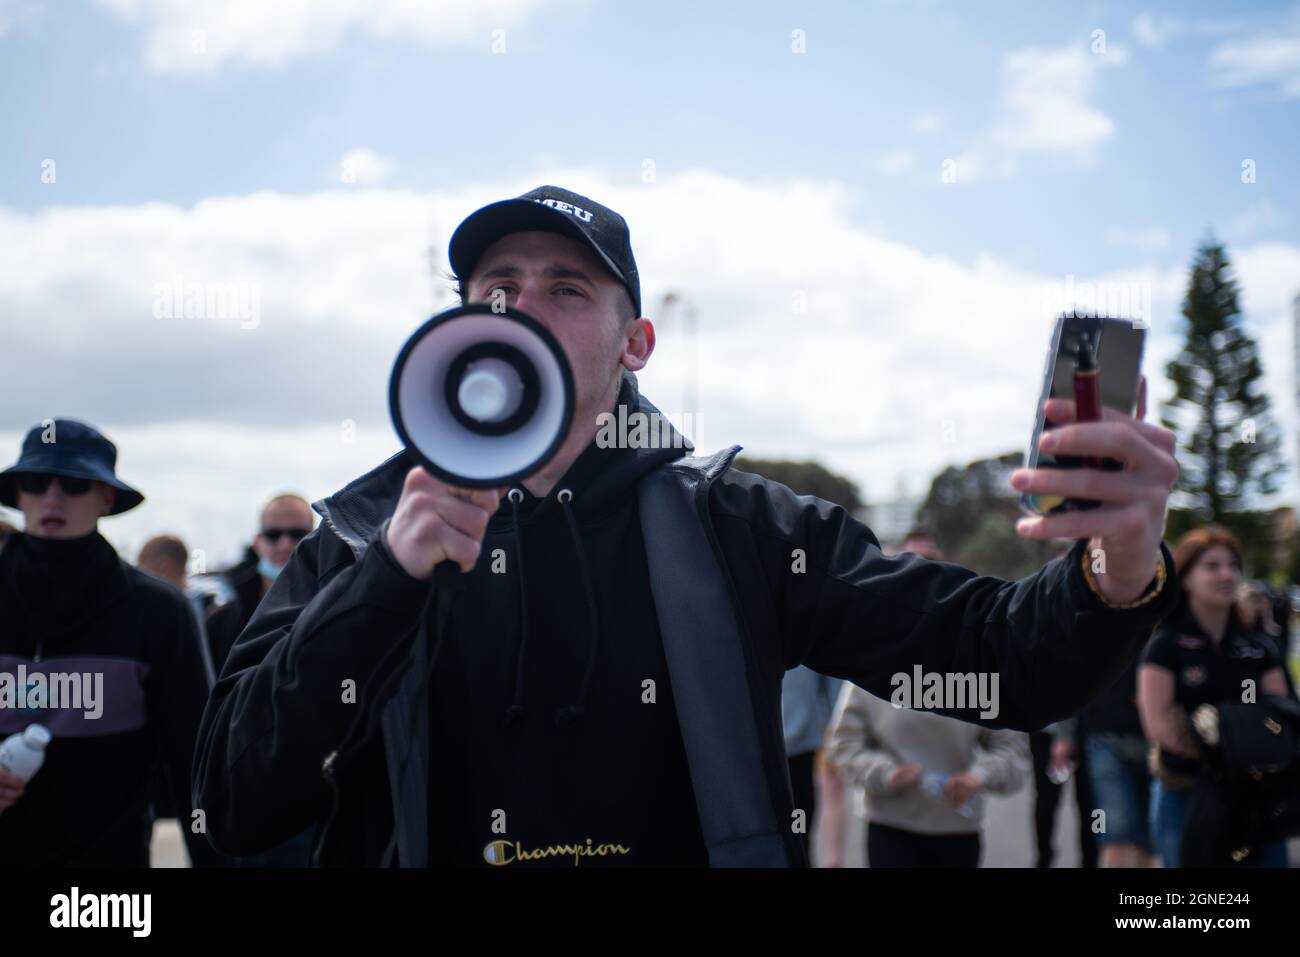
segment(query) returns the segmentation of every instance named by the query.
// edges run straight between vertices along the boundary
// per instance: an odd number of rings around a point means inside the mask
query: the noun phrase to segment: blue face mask
[[[258,573],[269,580],[274,581],[282,571],[284,566],[277,566],[268,559],[264,557],[259,560],[258,567]]]

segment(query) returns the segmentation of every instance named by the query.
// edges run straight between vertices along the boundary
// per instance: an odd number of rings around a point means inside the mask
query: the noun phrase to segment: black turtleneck
[[[96,530],[86,535],[70,539],[50,539],[19,533],[8,538],[0,555],[0,591],[3,595],[3,604],[21,625],[20,630],[31,645],[25,651],[32,656],[40,655],[48,639],[55,639],[73,632],[126,594],[126,581],[117,552]]]
[[[53,734],[44,763],[20,799],[0,816],[0,866],[148,866],[152,825],[151,784],[161,762],[177,808],[190,808],[189,773],[207,687],[188,603],[177,589],[125,564],[98,531],[63,541],[15,533],[0,551],[0,671],[14,687],[25,673],[29,689],[34,673],[94,690],[97,707],[87,707],[86,697],[0,708],[0,738],[39,722]],[[193,861],[200,866],[220,862],[203,837],[184,830]]]

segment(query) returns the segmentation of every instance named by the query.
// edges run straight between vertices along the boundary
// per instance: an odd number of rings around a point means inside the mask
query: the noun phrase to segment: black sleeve
[[[1261,669],[1261,675],[1266,672],[1278,667],[1284,667],[1284,659],[1277,639],[1273,636],[1261,633],[1257,635],[1257,641],[1264,653]]]
[[[1179,666],[1177,641],[1178,637],[1177,630],[1166,626],[1160,628],[1145,647],[1141,655],[1141,663],[1157,665],[1176,673]]]
[[[399,646],[409,647],[430,586],[407,575],[387,550],[381,529],[358,560],[329,530],[319,528],[302,541],[234,645],[205,713],[192,777],[196,806],[205,810],[210,840],[227,853],[245,855],[267,850],[305,830],[329,810],[329,790],[320,770],[325,757],[342,743],[360,707],[373,707],[367,696],[393,669],[377,670],[386,659],[406,663]],[[355,695],[345,695],[346,682],[354,682]]]
[[[240,597],[236,596],[222,604],[209,609],[206,618],[206,629],[208,644],[217,673],[220,674],[235,640],[238,636],[237,623],[242,613]]]
[[[154,662],[147,680],[151,717],[158,730],[159,756],[163,779],[185,839],[192,867],[221,867],[231,862],[214,850],[202,833],[194,831],[190,790],[190,775],[200,723],[209,690],[205,669],[201,658],[195,617],[185,598],[178,591],[171,601],[171,594],[158,596],[160,620]]]
[[[1080,565],[1087,540],[1078,540],[1068,554],[1020,581],[1008,581],[978,574],[955,563],[928,560],[909,553],[886,558],[875,535],[838,505],[810,496],[799,496],[777,483],[733,470],[716,481],[709,501],[716,526],[741,525],[755,544],[777,629],[785,668],[801,663],[821,673],[845,678],[887,701],[893,693],[892,676],[936,673],[998,676],[998,714],[981,720],[979,708],[939,709],[951,716],[993,727],[1030,731],[1077,713],[1130,663],[1177,597],[1168,583],[1158,598],[1137,610],[1108,608],[1087,586]],[[1168,569],[1173,567],[1172,554],[1161,544]]]

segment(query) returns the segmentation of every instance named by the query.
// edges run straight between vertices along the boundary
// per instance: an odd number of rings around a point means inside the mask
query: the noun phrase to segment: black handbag
[[[1222,772],[1230,779],[1260,782],[1266,776],[1284,773],[1297,760],[1296,743],[1296,728],[1300,721],[1300,704],[1293,699],[1267,696],[1256,703],[1249,704],[1234,702],[1221,704],[1217,706],[1218,742],[1217,749],[1222,755]]]
[[[1207,768],[1189,796],[1182,851],[1184,866],[1225,866],[1247,863],[1260,846],[1300,835],[1300,755],[1297,751],[1300,727],[1300,702],[1288,697],[1267,696],[1253,704],[1230,702],[1217,706],[1201,705],[1190,720],[1202,745]]]

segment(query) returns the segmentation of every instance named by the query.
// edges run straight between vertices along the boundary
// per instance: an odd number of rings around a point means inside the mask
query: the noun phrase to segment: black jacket
[[[247,625],[262,598],[262,579],[258,571],[257,558],[250,547],[244,560],[226,572],[224,576],[233,594],[229,600],[208,610],[206,617],[206,632],[215,668],[219,673],[235,641]]]
[[[658,460],[634,482],[646,564],[704,842],[712,865],[785,865],[802,862],[782,741],[780,686],[784,672],[800,663],[889,699],[895,674],[998,673],[999,713],[987,725],[1029,730],[1076,713],[1132,660],[1177,596],[1170,590],[1139,610],[1111,610],[1090,593],[1079,566],[1085,541],[1025,580],[1005,581],[911,554],[885,557],[874,534],[838,506],[731,468],[737,446],[706,459],[639,449]],[[300,546],[236,644],[207,708],[194,770],[195,801],[207,811],[210,839],[226,853],[248,854],[274,845],[315,822],[321,825],[318,862],[377,865],[392,842],[401,865],[428,864],[429,704],[424,690],[432,638],[445,622],[438,592],[404,574],[381,537],[412,462],[403,452],[314,506],[324,521]],[[619,401],[647,414],[658,411],[639,397],[629,375]],[[944,711],[963,720],[980,721],[978,706]],[[343,700],[348,681],[356,681],[361,707]],[[581,512],[585,490],[575,482],[572,503]],[[547,498],[570,486],[566,475]]]
[[[223,862],[201,835],[193,833],[188,786],[199,722],[208,691],[190,604],[176,588],[121,561],[107,541],[96,532],[83,539],[56,541],[12,535],[0,550],[0,674],[97,675],[101,690],[97,709],[88,711],[85,705],[24,712],[0,707],[0,738],[37,721],[52,732],[45,762],[16,804],[0,815],[0,866],[148,866],[153,819],[152,801],[157,771],[162,771],[195,866],[220,866]]]

